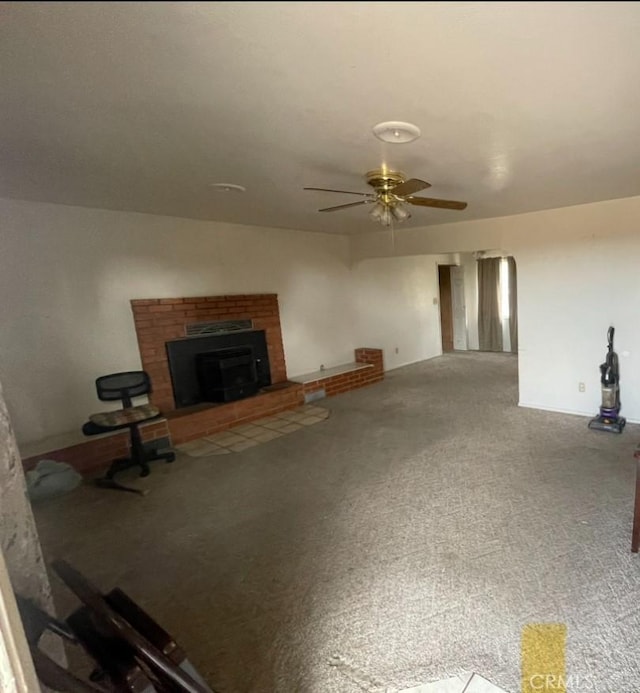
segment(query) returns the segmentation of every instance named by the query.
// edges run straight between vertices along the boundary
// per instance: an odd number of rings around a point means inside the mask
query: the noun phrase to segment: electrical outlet
[[[583,382],[579,382],[578,387],[579,392],[584,393],[585,391],[585,383]]]

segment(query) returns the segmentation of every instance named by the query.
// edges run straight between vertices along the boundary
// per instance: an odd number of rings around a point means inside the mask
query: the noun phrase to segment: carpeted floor
[[[640,558],[629,552],[634,476],[632,455],[640,436],[640,426],[629,425],[622,436],[588,431],[585,418],[517,408],[517,360],[510,355],[469,353],[448,355],[393,371],[383,383],[317,403],[332,410],[328,420],[232,455],[193,458],[182,454],[173,465],[157,464],[145,484],[151,493],[143,497],[86,487],[35,508],[46,557],[65,557],[105,590],[117,585],[125,589],[177,637],[212,686],[223,693],[348,693],[392,691],[473,670],[512,693],[519,691],[519,645],[522,626],[534,622],[567,623],[568,691],[610,693],[637,690],[640,677]],[[59,611],[64,616],[77,602],[54,578]]]

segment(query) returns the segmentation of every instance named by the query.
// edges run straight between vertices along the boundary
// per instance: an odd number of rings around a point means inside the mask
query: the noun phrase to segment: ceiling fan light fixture
[[[393,218],[389,207],[385,206],[384,210],[381,215],[380,222],[383,226],[387,227],[391,225]]]
[[[419,138],[421,134],[420,129],[415,125],[411,123],[400,121],[387,121],[376,124],[373,128],[373,133],[375,137],[384,142],[391,143],[406,143],[411,142]]]
[[[386,203],[383,201],[378,201],[372,210],[369,215],[372,220],[377,222],[386,227],[390,226],[393,220],[400,223],[410,218],[411,214],[404,206],[399,203],[393,204]]]
[[[377,202],[371,211],[369,215],[372,220],[377,222],[382,223],[382,218],[385,211],[385,206],[381,202]]]
[[[411,213],[402,205],[398,204],[391,207],[391,214],[396,222],[401,223],[411,218]]]

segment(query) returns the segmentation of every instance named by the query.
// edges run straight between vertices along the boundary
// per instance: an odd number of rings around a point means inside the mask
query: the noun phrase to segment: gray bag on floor
[[[41,500],[62,495],[76,488],[82,482],[82,476],[66,463],[44,459],[39,461],[34,469],[26,473],[27,491],[29,497],[32,501]]]

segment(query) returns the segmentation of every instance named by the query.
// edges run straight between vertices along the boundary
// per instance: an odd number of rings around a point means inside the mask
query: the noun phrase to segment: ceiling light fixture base
[[[400,121],[387,121],[376,124],[373,128],[373,135],[383,142],[392,143],[409,143],[419,138],[421,134],[420,129],[415,125],[411,123]]]
[[[378,190],[387,191],[406,181],[406,176],[404,173],[397,171],[391,171],[384,169],[374,169],[366,173],[366,179],[368,184]]]

